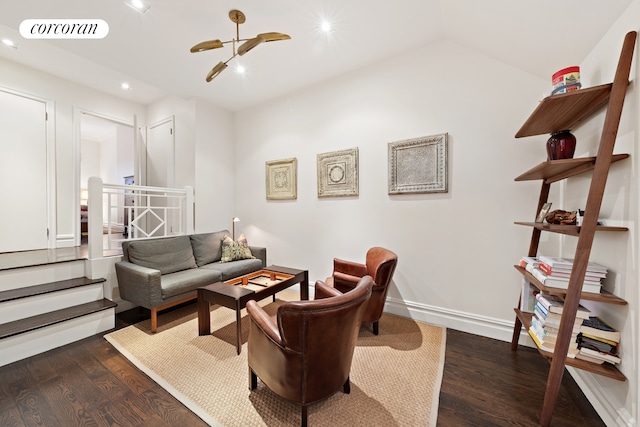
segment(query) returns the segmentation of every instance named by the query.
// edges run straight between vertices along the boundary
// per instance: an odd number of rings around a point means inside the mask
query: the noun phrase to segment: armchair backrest
[[[398,256],[393,252],[387,249],[380,247],[371,247],[366,254],[366,265],[368,274],[372,277],[376,287],[387,287],[394,273],[398,260]]]
[[[349,374],[354,351],[364,311],[371,293],[373,282],[371,276],[366,276],[358,282],[356,287],[347,293],[329,298],[311,301],[285,302],[278,309],[277,318],[283,348],[288,352],[292,352],[301,356],[300,361],[305,380],[302,385],[304,401],[311,402],[324,397],[329,389],[335,391],[344,383]]]

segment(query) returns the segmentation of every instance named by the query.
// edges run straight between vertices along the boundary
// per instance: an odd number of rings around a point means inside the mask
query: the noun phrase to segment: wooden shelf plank
[[[586,157],[582,158],[577,158],[558,160],[547,161],[539,164],[526,172],[515,178],[515,181],[542,180],[549,184],[564,179],[586,172],[593,170],[597,157]],[[611,163],[613,163],[628,158],[630,154],[615,154],[612,158]]]
[[[579,359],[566,357],[565,365],[574,367],[614,379],[620,381],[626,381],[626,377],[613,365],[608,363],[596,364]],[[514,308],[516,315],[519,319],[526,330],[530,327],[533,314],[523,312],[516,308]],[[550,362],[553,360],[554,354],[540,349],[538,348],[539,353]]]
[[[530,222],[523,222],[517,221],[513,223],[517,225],[529,226],[543,231],[576,236],[580,236],[581,226],[572,225],[554,224]],[[608,226],[600,225],[596,227],[596,231],[603,231],[624,232],[628,231],[628,227]]]
[[[549,96],[544,98],[515,135],[516,138],[545,134],[550,134],[557,131],[574,129],[575,125],[592,114],[600,108],[607,104],[611,91],[612,83],[610,83],[567,93]]]
[[[567,289],[548,287],[543,284],[530,273],[518,265],[513,266],[531,283],[542,292],[562,297],[564,299],[567,293]],[[582,292],[580,298],[580,299],[600,302],[618,305],[628,305],[627,301],[606,291],[602,291],[601,293],[596,293]]]

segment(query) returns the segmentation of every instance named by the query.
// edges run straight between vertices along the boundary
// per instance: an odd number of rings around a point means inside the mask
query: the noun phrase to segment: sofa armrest
[[[163,303],[161,291],[161,275],[160,271],[135,264],[125,261],[120,261],[115,264],[118,285],[121,298],[128,301],[139,305],[145,308],[151,309],[159,306]]]
[[[250,249],[252,254],[255,258],[260,259],[262,262],[262,266],[264,269],[267,265],[267,256],[266,251],[267,251],[265,247],[249,246]]]
[[[361,278],[368,274],[366,265],[359,263],[334,258],[334,273],[337,272],[343,273],[347,275],[356,277]]]

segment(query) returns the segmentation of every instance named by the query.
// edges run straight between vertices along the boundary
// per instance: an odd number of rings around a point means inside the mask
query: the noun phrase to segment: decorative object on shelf
[[[554,210],[546,215],[545,220],[550,224],[555,224],[574,225],[576,224],[577,212],[571,212],[563,210]]]
[[[297,198],[297,158],[286,159],[266,162],[266,196],[267,200],[289,200]]]
[[[552,203],[547,202],[549,203],[544,203],[535,221],[537,223],[542,223],[547,215],[549,211],[552,204]]]
[[[552,91],[551,95],[575,91],[581,88],[580,77],[580,70],[579,66],[572,66],[558,71],[552,75]]]
[[[568,130],[564,130],[552,133],[550,137],[547,141],[546,147],[548,156],[548,160],[556,160],[573,158],[576,146],[576,137]]]
[[[318,197],[351,196],[358,196],[359,192],[358,177],[358,148],[320,154],[317,155],[317,161]]]
[[[389,194],[422,193],[448,192],[447,181],[448,174],[447,163],[447,147],[448,133],[388,143],[388,154]]]
[[[196,44],[189,51],[195,53],[218,48],[222,48],[224,44],[232,43],[232,55],[227,61],[218,63],[206,76],[206,81],[209,82],[227,68],[227,63],[237,56],[241,56],[248,52],[258,45],[264,42],[269,42],[283,40],[287,40],[291,38],[289,35],[275,32],[262,33],[250,39],[241,39],[239,35],[239,24],[246,22],[246,17],[242,11],[232,9],[229,13],[229,17],[236,25],[236,37],[224,42],[218,39],[206,41]],[[236,48],[236,44],[240,42],[245,42],[239,46]]]

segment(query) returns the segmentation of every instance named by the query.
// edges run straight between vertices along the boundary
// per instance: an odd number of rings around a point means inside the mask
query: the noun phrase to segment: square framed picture
[[[290,158],[281,160],[269,161],[266,162],[266,196],[267,200],[295,200],[297,197],[297,158]]]
[[[447,145],[448,133],[388,143],[388,194],[425,193],[436,193],[448,191]]]
[[[358,148],[351,149],[320,154],[317,155],[318,197],[357,196],[359,192],[358,179]]]
[[[552,203],[544,203],[542,207],[535,220],[536,223],[543,223],[546,216],[549,213]]]

